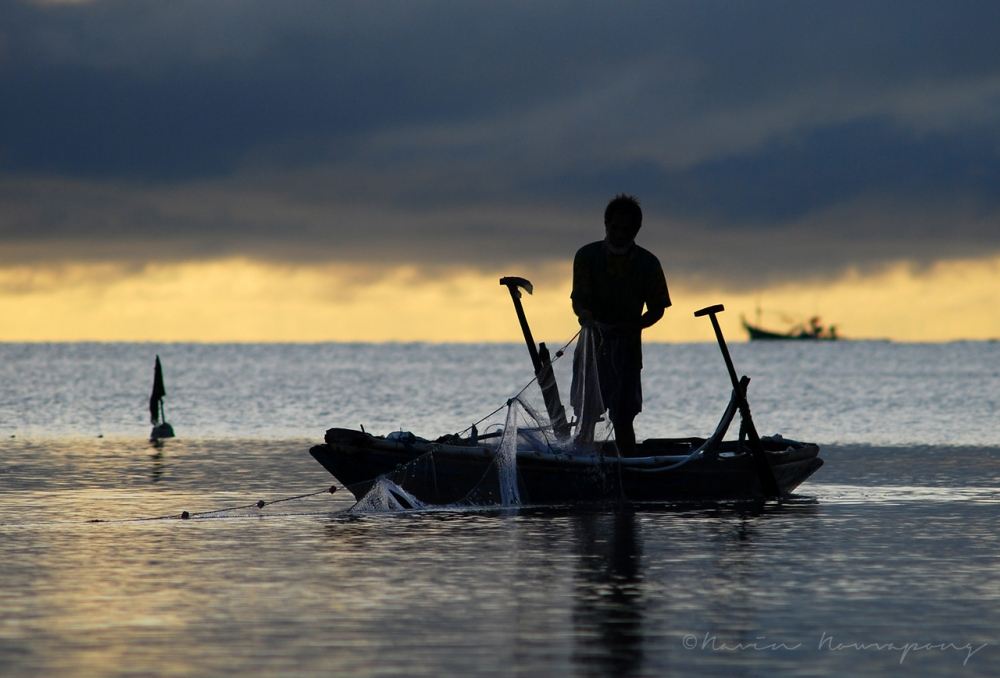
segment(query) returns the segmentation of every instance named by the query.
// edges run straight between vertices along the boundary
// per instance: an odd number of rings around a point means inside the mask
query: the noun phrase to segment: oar
[[[508,288],[529,353],[535,373],[555,435],[561,439],[569,437],[569,427],[556,383],[549,353],[544,343],[540,344],[541,351],[535,345],[521,302],[521,289],[532,295],[533,289],[531,282],[522,277],[502,277],[499,284]]]
[[[694,313],[695,317],[709,316],[711,321],[730,376],[734,391],[738,399],[738,403],[742,421],[750,443],[750,447],[759,479],[766,496],[771,497],[780,497],[781,493],[772,469],[752,420],[745,390],[737,376],[729,351],[716,316],[717,313],[724,311],[724,305],[718,304],[698,310]]]
[[[524,278],[510,276],[499,279],[500,285],[507,287],[511,296],[519,323],[527,346],[534,370],[537,375],[542,369],[542,363],[531,333],[521,302],[521,296],[519,288],[525,290],[529,295],[533,293],[532,283]]]

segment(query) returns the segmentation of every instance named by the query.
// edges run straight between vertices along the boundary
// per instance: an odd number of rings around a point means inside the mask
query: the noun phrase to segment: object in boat
[[[153,387],[149,402],[150,417],[153,428],[150,435],[151,440],[174,437],[173,427],[166,421],[163,400],[166,394],[164,383],[161,363],[158,354],[155,359]]]
[[[505,278],[501,281],[510,291],[544,397],[550,423],[546,426],[518,429],[511,409],[520,406],[518,397],[508,401],[508,417],[503,431],[479,435],[473,426],[469,437],[453,434],[429,440],[404,431],[381,436],[351,429],[333,428],[326,432],[323,444],[312,447],[309,453],[359,500],[387,479],[397,488],[396,496],[408,497],[406,504],[507,503],[508,496],[529,504],[613,502],[649,502],[777,499],[788,495],[823,465],[817,445],[774,436],[758,437],[745,395],[749,377],[738,378],[715,315],[725,309],[719,305],[697,311],[696,316],[710,316],[733,386],[730,400],[714,432],[707,437],[649,439],[638,443],[635,456],[620,457],[613,441],[582,442],[569,436],[574,427],[580,428],[579,418],[567,424],[550,364],[534,345],[520,302],[519,289],[531,291],[530,283],[520,278]],[[738,438],[728,441],[724,439],[737,412],[741,420]],[[504,491],[504,482],[514,483],[513,491]],[[484,492],[484,482],[500,488]],[[503,467],[513,474],[505,481]]]
[[[748,334],[750,340],[819,340],[832,341],[841,339],[835,325],[824,326],[818,316],[814,316],[804,323],[800,322],[793,325],[788,329],[782,332],[764,329],[760,324],[760,311],[758,308],[756,324],[749,323],[744,316],[741,316],[741,323]]]

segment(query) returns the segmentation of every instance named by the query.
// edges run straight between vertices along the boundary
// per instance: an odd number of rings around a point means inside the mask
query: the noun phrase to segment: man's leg
[[[636,450],[636,444],[634,428],[634,415],[629,416],[618,416],[611,419],[614,426],[616,442],[620,454],[624,457],[633,456]]]
[[[636,436],[634,428],[634,419],[641,410],[642,401],[641,384],[641,364],[637,355],[624,351],[618,355],[617,375],[617,391],[609,414],[614,427],[618,450],[622,456],[634,456],[636,452]]]

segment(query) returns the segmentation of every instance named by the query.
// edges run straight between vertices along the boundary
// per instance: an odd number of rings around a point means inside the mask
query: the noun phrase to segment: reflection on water
[[[929,482],[891,484],[900,457],[865,449],[832,449],[820,474],[800,489],[804,496],[784,504],[650,505],[618,509],[443,510],[350,516],[348,493],[324,494],[256,509],[252,503],[324,489],[330,478],[307,454],[309,441],[165,441],[164,446],[105,439],[40,444],[20,440],[0,447],[0,561],[3,565],[0,673],[6,675],[373,675],[621,675],[806,673],[868,675],[900,670],[900,652],[852,649],[849,643],[992,643],[967,663],[973,673],[996,665],[1000,578],[997,573],[997,450],[952,450],[947,465],[931,450],[906,453],[906,474]],[[958,650],[912,651],[902,664],[908,672],[927,675],[953,674],[964,667]],[[252,506],[190,520],[133,520],[137,518]]]
[[[1000,505],[1000,487],[937,487],[894,485],[872,487],[868,486],[831,484],[824,486],[824,503],[828,505],[836,504],[855,505],[922,503],[952,503],[994,505]]]
[[[625,509],[609,515],[588,513],[572,517],[578,561],[573,606],[574,636],[575,640],[573,660],[581,674],[600,676],[634,676],[643,665],[643,610],[641,565],[642,547],[633,511]]]
[[[164,462],[165,458],[163,452],[163,441],[160,439],[154,439],[150,441],[150,445],[153,449],[150,459],[152,460],[151,473],[151,482],[156,483],[162,480],[164,471]]]

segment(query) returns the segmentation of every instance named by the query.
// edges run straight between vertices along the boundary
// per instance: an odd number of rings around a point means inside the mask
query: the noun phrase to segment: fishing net
[[[576,443],[581,444],[593,443],[596,427],[605,410],[600,385],[597,366],[597,350],[596,343],[599,339],[597,331],[585,326],[581,331],[576,343],[574,354],[571,387],[571,403],[576,419]]]
[[[517,410],[513,402],[508,405],[504,431],[494,459],[494,464],[497,469],[500,498],[502,506],[515,506],[521,504],[517,478],[517,445],[518,441]]]
[[[547,349],[543,351],[543,368],[533,381],[494,412],[459,434],[443,436],[437,442],[467,444],[472,439],[484,452],[483,469],[477,480],[461,490],[462,494],[441,503],[430,503],[419,498],[417,490],[433,493],[450,480],[441,476],[433,449],[379,478],[350,511],[357,513],[367,513],[431,508],[498,507],[515,507],[523,504],[517,457],[524,454],[567,456],[578,454],[593,454],[611,435],[610,425],[599,428],[604,412],[596,360],[599,332],[584,327],[576,338],[571,357],[565,354],[568,344],[549,361]],[[566,417],[558,394],[560,384],[568,387],[572,417]]]
[[[412,510],[425,508],[426,504],[418,499],[388,477],[385,476],[378,478],[371,490],[348,511],[355,513],[373,513]]]

